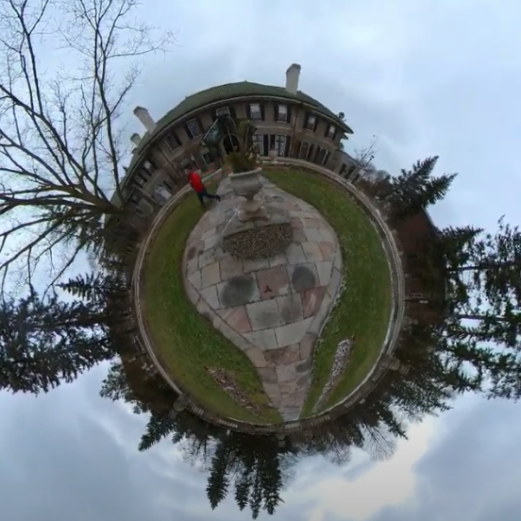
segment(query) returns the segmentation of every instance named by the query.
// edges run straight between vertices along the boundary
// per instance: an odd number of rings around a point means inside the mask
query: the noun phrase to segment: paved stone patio
[[[205,317],[225,336],[247,354],[259,373],[266,393],[285,421],[298,419],[310,382],[314,347],[341,284],[341,254],[335,233],[317,210],[265,180],[262,195],[267,204],[272,201],[289,217],[293,232],[293,241],[284,254],[272,258],[252,261],[237,261],[221,249],[222,234],[231,219],[236,219],[235,212],[239,201],[232,193],[228,180],[224,180],[218,190],[223,200],[211,206],[193,230],[187,242],[183,264],[184,281],[187,294],[200,313]]]

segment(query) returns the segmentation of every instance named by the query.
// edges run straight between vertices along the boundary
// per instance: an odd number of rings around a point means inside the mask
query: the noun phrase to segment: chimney
[[[134,109],[134,113],[146,129],[148,132],[153,132],[156,126],[154,121],[150,115],[147,109],[142,107],[138,106]]]
[[[286,90],[292,94],[296,94],[298,90],[298,86],[301,67],[299,64],[293,64],[286,70]]]
[[[138,147],[141,140],[140,134],[135,133],[133,135],[132,133],[131,139],[130,137],[132,143]]]

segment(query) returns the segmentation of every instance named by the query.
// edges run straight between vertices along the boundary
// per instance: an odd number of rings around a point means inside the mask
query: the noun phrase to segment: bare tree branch
[[[81,251],[92,246],[99,249],[103,215],[124,215],[126,209],[119,205],[123,198],[121,183],[125,173],[121,163],[125,150],[121,138],[124,129],[121,118],[127,97],[140,73],[137,64],[131,59],[159,51],[170,51],[174,36],[168,32],[161,34],[152,27],[134,22],[131,15],[139,3],[132,0],[2,0],[0,8],[0,215],[16,224],[6,229],[0,226],[0,270],[4,281],[8,271],[23,259],[29,281],[35,269],[45,257],[52,268],[52,280],[61,276]],[[67,73],[50,69],[47,57],[52,54],[60,63],[62,57],[74,65]],[[64,248],[63,255],[49,257],[55,248]],[[62,265],[55,267],[52,259],[62,257]],[[24,244],[12,247],[13,237]]]

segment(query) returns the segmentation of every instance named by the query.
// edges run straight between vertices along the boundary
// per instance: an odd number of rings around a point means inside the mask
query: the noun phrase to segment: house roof
[[[300,91],[295,94],[290,93],[283,87],[267,85],[243,81],[244,82],[229,83],[203,90],[187,97],[164,116],[156,122],[156,127],[152,133],[148,132],[144,135],[135,151],[128,169],[131,172],[142,153],[155,136],[175,122],[200,107],[216,102],[238,97],[271,96],[309,104],[319,112],[335,120],[345,132],[353,133],[350,127],[328,108],[310,96]]]

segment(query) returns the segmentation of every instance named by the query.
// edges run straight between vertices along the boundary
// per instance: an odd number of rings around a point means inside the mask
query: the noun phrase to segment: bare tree
[[[378,136],[372,135],[372,140],[368,146],[364,148],[360,149],[355,149],[354,154],[355,158],[359,164],[361,170],[369,166],[374,158],[377,152],[376,145],[378,140]]]
[[[103,216],[120,215],[125,211],[121,204],[122,159],[127,152],[121,141],[123,126],[119,120],[127,96],[139,73],[134,58],[161,50],[166,51],[172,42],[171,32],[157,36],[153,27],[132,22],[130,15],[138,3],[134,0],[1,0],[0,5],[0,73],[0,215],[7,226],[0,228],[0,270],[3,282],[9,270],[24,261],[29,280],[43,257],[51,264],[53,283],[69,268],[81,250],[102,248]],[[72,72],[64,73],[62,59],[74,67]],[[58,267],[52,263],[57,256],[61,259]],[[53,61],[58,62],[54,71],[51,66]]]

